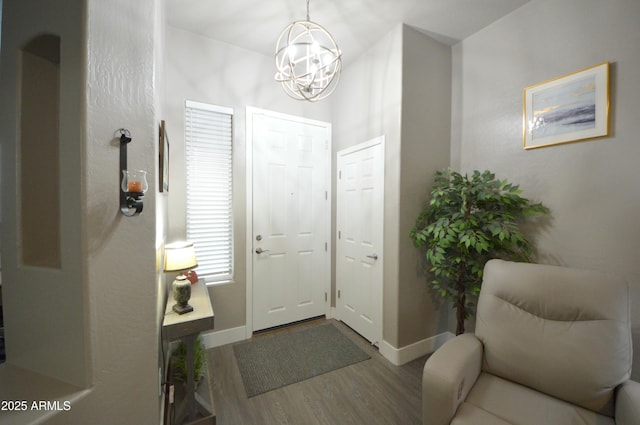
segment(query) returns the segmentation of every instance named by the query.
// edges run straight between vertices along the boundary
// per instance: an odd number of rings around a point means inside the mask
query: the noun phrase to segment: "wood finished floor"
[[[423,357],[400,367],[395,366],[381,356],[377,349],[341,322],[330,320],[340,330],[370,355],[371,359],[294,384],[253,397],[247,398],[231,344],[211,349],[207,352],[211,374],[213,395],[218,425],[265,425],[276,424],[299,425],[375,425],[404,425],[421,424],[421,383],[422,369],[427,357]],[[327,321],[323,319],[295,325],[295,329],[323,324]],[[274,332],[290,332],[291,328],[286,327],[264,334],[257,335],[253,338],[267,337]]]

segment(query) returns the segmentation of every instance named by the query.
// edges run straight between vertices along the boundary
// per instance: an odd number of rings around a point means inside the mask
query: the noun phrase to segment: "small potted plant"
[[[173,377],[176,381],[187,383],[187,372],[186,345],[181,340],[180,342],[172,354],[171,359],[171,369],[173,372]],[[206,353],[204,344],[200,335],[196,340],[194,346],[194,375],[195,387],[198,388],[207,370]]]
[[[474,301],[480,290],[484,265],[490,258],[501,258],[506,260],[531,262],[532,245],[525,237],[520,226],[524,221],[547,213],[548,209],[540,203],[534,203],[520,196],[521,191],[518,186],[496,178],[490,171],[474,171],[470,177],[448,169],[436,173],[429,203],[420,214],[410,234],[415,246],[423,249],[428,269],[433,275],[429,285],[440,297],[453,301],[457,320],[456,335],[464,333],[464,323],[473,313]]]

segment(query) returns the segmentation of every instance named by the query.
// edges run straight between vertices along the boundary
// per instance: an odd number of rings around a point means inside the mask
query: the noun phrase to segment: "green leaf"
[[[496,257],[521,261],[530,261],[533,248],[519,227],[527,221],[531,222],[548,213],[548,209],[539,202],[534,203],[520,196],[522,192],[518,186],[504,179],[498,180],[492,172],[475,170],[470,174],[462,174],[449,168],[435,173],[429,199],[420,213],[409,235],[415,246],[424,252],[425,269],[429,274],[428,279],[430,287],[442,298],[453,300],[463,293],[467,298],[464,315],[471,314],[469,299],[477,296],[481,287],[484,265],[489,258]],[[531,232],[532,227],[527,227],[527,233]]]

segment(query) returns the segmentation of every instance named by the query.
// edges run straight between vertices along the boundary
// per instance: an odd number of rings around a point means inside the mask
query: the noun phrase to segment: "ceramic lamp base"
[[[191,294],[191,283],[184,274],[177,276],[172,285],[173,297],[176,302],[172,309],[179,314],[182,314],[193,311],[193,307],[188,304]]]
[[[173,307],[173,311],[174,311],[179,314],[184,314],[193,311],[193,307],[188,304],[182,306],[178,304],[175,304]]]

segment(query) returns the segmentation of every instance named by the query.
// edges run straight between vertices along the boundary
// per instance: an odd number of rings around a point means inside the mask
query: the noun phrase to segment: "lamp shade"
[[[176,242],[178,243],[167,244],[165,247],[165,255],[164,270],[165,272],[176,271],[182,271],[191,269],[197,267],[197,260],[193,243],[189,242]]]

